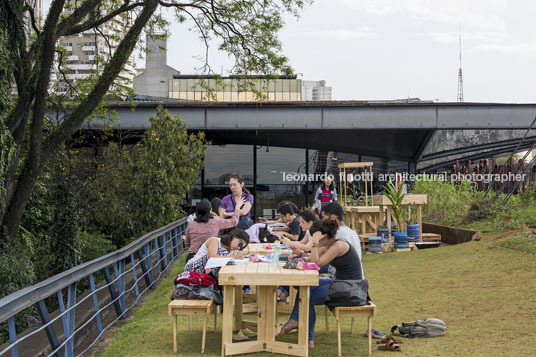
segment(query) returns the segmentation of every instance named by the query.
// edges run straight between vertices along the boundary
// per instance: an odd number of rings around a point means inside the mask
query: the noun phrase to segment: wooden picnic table
[[[308,356],[308,331],[310,286],[317,286],[319,282],[318,270],[307,270],[285,269],[280,266],[275,266],[269,263],[249,263],[238,265],[229,265],[222,267],[219,273],[219,283],[224,286],[222,342],[222,356],[259,352],[263,351],[298,356]],[[277,331],[276,304],[276,286],[286,285],[290,283],[298,287],[300,295],[298,340],[297,344],[275,341]],[[256,324],[251,322],[243,321],[242,314],[242,285],[252,285],[257,286],[258,296],[258,320]],[[244,342],[232,343],[232,331],[249,327],[257,328],[257,340]]]
[[[274,253],[276,245],[279,245],[279,241],[275,243],[249,243],[247,247],[243,251],[245,254],[254,255],[256,254],[265,255],[272,253]],[[290,249],[280,249],[280,254],[292,254],[292,250]]]

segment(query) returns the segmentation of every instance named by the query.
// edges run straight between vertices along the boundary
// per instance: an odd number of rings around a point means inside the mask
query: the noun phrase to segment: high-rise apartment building
[[[315,81],[301,80],[301,101],[327,101],[331,100],[332,94],[332,87],[327,87],[325,80]]]
[[[67,69],[64,73],[69,81],[82,78],[87,78],[93,73],[100,73],[104,68],[106,63],[112,56],[130,23],[130,19],[126,16],[119,17],[119,16],[101,26],[98,31],[94,29],[89,30],[74,36],[65,36],[60,38],[60,44],[67,52],[67,56],[64,61]],[[133,80],[136,75],[134,64],[134,56],[132,53],[116,81],[117,86],[133,88]],[[60,74],[58,74],[60,79],[59,92],[65,92],[69,89],[67,83],[63,82]],[[73,9],[66,9],[65,11],[73,11]]]

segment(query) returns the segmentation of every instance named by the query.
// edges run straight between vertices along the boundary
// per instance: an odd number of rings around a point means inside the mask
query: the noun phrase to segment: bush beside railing
[[[155,282],[160,280],[162,274],[169,266],[185,249],[180,237],[186,230],[186,217],[147,234],[121,249],[68,270],[39,283],[0,299],[0,323],[7,323],[10,340],[0,347],[0,356],[7,356],[11,351],[11,357],[29,354],[20,350],[23,344],[41,335],[41,340],[46,332],[50,348],[44,353],[49,356],[75,356],[75,346],[85,345],[77,355],[82,355],[87,351],[99,340],[103,340],[103,332],[118,320],[127,316],[127,312],[144,293],[154,287]],[[36,308],[41,318],[42,326],[34,330],[17,336],[15,324],[15,315],[32,306]],[[92,302],[94,313],[80,321],[75,320],[77,307],[81,310],[81,304]],[[79,281],[88,278],[90,283],[90,291],[77,302],[76,286]],[[45,300],[56,296],[59,312],[57,316],[51,317]],[[98,331],[97,336],[92,342],[82,344],[79,340],[83,335],[88,335],[87,329],[95,329],[95,322]],[[117,317],[103,326],[102,313],[113,305]],[[101,271],[104,273],[105,283],[100,286],[96,285],[94,274]],[[109,297],[106,301],[102,295],[107,288]],[[126,283],[127,274],[132,285],[127,288]],[[127,307],[127,298],[131,294],[133,298]],[[67,289],[67,298],[64,297],[63,289]]]

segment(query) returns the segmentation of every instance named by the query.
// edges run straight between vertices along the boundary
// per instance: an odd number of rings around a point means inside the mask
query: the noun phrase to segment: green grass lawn
[[[444,337],[428,339],[405,339],[397,356],[532,356],[535,350],[536,292],[536,256],[504,248],[491,242],[481,241],[412,252],[366,255],[363,260],[364,268],[370,287],[370,295],[378,308],[378,315],[373,321],[373,328],[386,332],[395,324],[431,317],[443,319],[449,329]],[[137,311],[133,320],[118,330],[114,340],[104,352],[103,356],[200,356],[201,332],[201,318],[195,319],[192,332],[188,332],[185,317],[179,317],[182,322],[179,329],[179,353],[173,353],[172,330],[172,318],[167,316],[167,306],[172,289],[172,280],[182,268],[182,264],[177,264],[168,278],[164,280]],[[318,307],[315,341],[316,347],[310,350],[310,356],[337,356],[336,326],[334,318],[330,317],[330,334],[324,332],[323,307]],[[350,334],[350,319],[343,320],[343,356],[367,356],[367,339],[362,335],[366,329],[366,318],[356,320],[356,335]],[[218,331],[212,331],[210,319],[208,324],[206,356],[220,356],[221,334],[221,314]],[[373,355],[387,355],[393,352],[378,351],[374,344]],[[283,340],[290,341],[297,338],[296,334],[291,334]],[[289,315],[280,315],[280,320],[285,321]],[[254,319],[254,314],[247,314],[248,318]]]

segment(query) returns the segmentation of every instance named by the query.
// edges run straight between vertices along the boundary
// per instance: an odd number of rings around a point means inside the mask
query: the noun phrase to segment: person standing
[[[221,203],[221,215],[225,218],[231,217],[237,205],[237,201],[243,197],[244,203],[239,206],[240,212],[240,216],[238,224],[235,228],[246,230],[253,224],[253,220],[251,218],[251,210],[254,202],[254,198],[245,187],[244,178],[238,174],[231,174],[229,181],[229,186],[232,193],[222,198]]]
[[[315,194],[314,203],[312,209],[319,214],[321,213],[323,207],[328,204],[332,202],[337,202],[337,192],[331,178],[328,174],[325,179],[323,183],[317,190]]]

